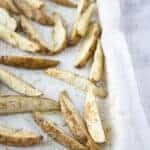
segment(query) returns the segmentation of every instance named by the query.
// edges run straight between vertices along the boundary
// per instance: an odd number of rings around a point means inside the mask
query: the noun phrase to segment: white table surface
[[[150,97],[150,89],[149,91],[150,85],[150,78],[149,80],[150,74],[150,1],[148,0],[119,0],[121,1],[121,5],[122,17],[121,22],[122,28],[125,34],[128,45],[132,58],[135,71],[135,73],[140,93],[141,99],[147,118],[150,124]]]

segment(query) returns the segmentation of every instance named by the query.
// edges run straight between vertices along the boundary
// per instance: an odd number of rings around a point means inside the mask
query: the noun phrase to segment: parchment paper
[[[106,150],[150,150],[149,138],[150,140],[150,130],[148,125],[141,105],[137,87],[136,82],[134,77],[134,73],[127,45],[123,35],[120,29],[120,8],[118,0],[113,1],[109,0],[102,0],[98,2],[101,23],[103,30],[102,42],[106,59],[107,79],[108,83],[109,97],[105,100],[99,100],[100,108],[101,112],[101,116],[104,120],[104,124],[110,128],[111,128],[111,137],[109,143],[105,147]],[[82,113],[85,96],[85,94],[69,85],[65,83],[55,79],[50,78],[45,75],[43,71],[34,71],[1,66],[7,69],[17,75],[22,77],[22,78],[41,90],[44,94],[44,97],[49,97],[58,100],[58,95],[61,90],[67,90],[70,96],[77,107]],[[40,128],[34,123],[30,114],[17,114],[19,115],[3,116],[0,117],[0,123],[10,125],[11,127],[20,128],[31,130],[39,134],[44,135],[46,142],[40,145],[32,147],[26,148],[7,147],[8,150],[49,150],[47,149],[56,150],[64,150],[64,147],[54,142],[44,134]],[[78,51],[80,44],[76,47],[68,48],[62,53],[56,56],[46,57],[47,58],[53,58],[57,59],[61,61],[60,68],[67,70],[72,71],[81,75],[88,77],[90,71],[91,61],[88,64],[84,69],[78,70],[73,67]],[[51,3],[47,1],[47,11],[51,12],[55,11],[60,12],[68,24],[72,24],[75,17],[75,10],[64,7]],[[8,54],[15,55],[32,55],[12,47],[7,44],[0,42],[0,55]],[[41,34],[46,41],[51,45],[51,28],[43,27],[35,24]],[[5,94],[16,94],[2,84],[0,84],[0,93]],[[63,120],[64,119],[49,115],[49,118],[52,119],[61,124],[63,124]],[[5,150],[7,146],[0,146],[0,150]]]

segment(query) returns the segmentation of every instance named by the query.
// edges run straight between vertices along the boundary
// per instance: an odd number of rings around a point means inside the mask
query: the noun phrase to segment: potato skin
[[[11,128],[1,125],[0,126],[0,143],[2,144],[11,146],[24,147],[40,144],[43,138],[42,136],[34,134],[35,133],[24,130]]]
[[[47,15],[44,10],[43,8],[37,9],[33,8],[26,2],[22,0],[13,0],[15,5],[16,5],[16,6],[22,13],[23,14],[27,17],[44,25],[53,25],[53,22],[50,16],[47,16]]]
[[[72,150],[87,150],[87,148],[81,144],[76,141],[76,140],[69,136],[64,133],[55,125],[52,123],[47,121],[43,118],[39,112],[34,112],[33,115],[33,117],[35,121],[45,132],[59,143],[71,149]]]
[[[50,67],[54,67],[58,65],[59,63],[59,61],[53,60],[44,59],[31,57],[14,56],[0,56],[0,64],[2,64],[10,66],[25,68],[30,69],[44,69]]]
[[[76,8],[77,7],[77,3],[76,5],[75,3],[70,1],[71,0],[52,0],[56,3],[67,7]]]

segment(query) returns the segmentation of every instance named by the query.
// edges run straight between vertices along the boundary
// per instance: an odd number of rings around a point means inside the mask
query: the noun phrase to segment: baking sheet
[[[105,150],[128,150],[133,149],[139,150],[143,149],[146,150],[150,148],[148,140],[150,139],[150,130],[148,125],[141,105],[137,87],[135,79],[132,65],[126,42],[122,33],[120,29],[120,8],[118,0],[113,1],[109,0],[103,1],[98,1],[99,10],[100,14],[100,18],[103,29],[103,34],[102,41],[106,58],[107,77],[108,83],[109,95],[106,100],[100,100],[101,117],[105,120],[106,127],[111,127],[111,135],[110,142],[106,145]],[[82,113],[85,96],[82,92],[65,83],[58,80],[47,77],[42,71],[34,71],[22,69],[17,69],[9,67],[2,66],[17,75],[22,77],[22,78],[41,90],[44,93],[44,97],[49,97],[57,100],[59,92],[63,90],[67,90],[70,96],[77,107]],[[12,147],[0,146],[0,149],[5,150],[6,148],[9,150],[45,150],[49,149],[54,150],[64,150],[64,147],[54,142],[44,134],[40,128],[34,123],[30,114],[17,114],[19,115],[5,116],[0,116],[0,123],[9,125],[16,128],[21,128],[34,131],[36,133],[44,135],[45,139],[44,143],[40,145],[28,148],[20,148]],[[57,59],[61,61],[60,68],[72,71],[81,75],[88,77],[90,71],[91,61],[84,69],[78,70],[73,67],[76,56],[78,52],[79,46],[77,47],[67,48],[64,52],[56,56],[46,57],[47,58],[53,58]],[[50,2],[47,2],[48,6],[47,11],[51,12],[56,11],[60,12],[68,24],[72,24],[75,17],[75,10],[60,6]],[[0,55],[8,54],[17,55],[32,55],[12,47],[0,41]],[[40,26],[34,25],[39,28],[40,28],[40,32],[46,41],[51,45],[50,41],[51,37],[50,36],[51,28],[47,28]],[[7,94],[16,94],[1,84],[0,87],[0,93]],[[56,119],[55,115],[49,118],[58,121],[63,125],[63,119]]]

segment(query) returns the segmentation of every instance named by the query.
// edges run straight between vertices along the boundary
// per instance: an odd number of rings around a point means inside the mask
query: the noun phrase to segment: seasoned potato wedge
[[[39,91],[39,90],[35,88],[31,85],[23,80],[17,77],[11,73],[1,68],[0,69],[0,81],[6,85],[13,90],[21,94],[28,96],[38,96],[42,95],[41,91]]]
[[[35,112],[34,114],[33,112],[33,117],[35,121],[45,132],[59,143],[71,149],[72,150],[86,150],[86,147],[81,144],[73,138],[68,135],[67,134],[63,132],[64,131],[60,129],[53,123],[48,121],[43,117],[41,113],[37,112]]]
[[[104,70],[104,57],[103,50],[101,45],[101,41],[99,40],[98,39],[97,44],[96,50],[95,52],[94,59],[91,70],[90,75],[90,80],[97,82],[98,81],[102,79],[102,77]]]
[[[14,18],[10,16],[6,10],[7,9],[1,8],[0,9],[0,24],[1,24],[13,31],[15,31],[15,30],[17,26],[17,24]]]
[[[26,147],[28,146],[40,144],[43,138],[44,137],[35,134],[35,133],[28,131],[20,129],[16,129],[12,128],[2,125],[0,125],[0,143],[6,145],[13,146]]]
[[[26,1],[27,0],[13,0],[15,4],[22,14],[23,14],[27,17],[42,24],[47,25],[52,25],[53,23],[53,22],[50,16],[47,15],[43,8],[37,9],[31,7]]]
[[[85,102],[84,111],[84,116],[87,126],[89,132],[91,136],[96,143],[104,143],[106,140],[105,134],[103,128],[102,123],[99,112],[96,97],[94,94],[93,90],[89,88],[89,90],[88,90]]]
[[[0,96],[0,115],[7,114],[21,113],[37,111],[46,111],[59,110],[60,108],[59,109],[59,104],[55,101],[51,99],[42,98],[38,97],[21,96],[14,95],[16,96]]]
[[[7,9],[12,12],[18,14],[20,12],[16,6],[14,5],[13,0],[0,0],[0,7],[3,8]]]
[[[69,96],[66,91],[62,91],[60,94],[59,98],[61,110],[62,113],[66,122],[70,129],[72,133],[75,138],[76,139],[82,144],[87,146],[89,149],[90,150],[97,150],[99,149],[97,145],[94,142],[88,133],[87,129],[83,120],[80,114],[76,108],[74,106],[69,97]]]
[[[77,16],[77,18],[74,26],[69,40],[69,44],[71,45],[75,45],[80,39],[86,35],[89,25],[89,24],[91,20],[91,18],[95,10],[95,3],[90,3],[89,7],[81,14],[79,13]]]
[[[44,1],[42,0],[25,0],[29,5],[31,7],[37,9],[44,7]]]
[[[0,24],[0,39],[16,47],[29,52],[40,52],[40,48],[39,44],[36,43],[31,41],[24,37],[13,31],[8,28],[7,28],[3,25]]]
[[[96,23],[91,23],[88,34],[86,36],[82,44],[78,55],[76,59],[75,66],[75,67],[80,68],[84,66],[85,66],[88,61],[93,55],[96,48],[97,39],[100,34],[100,30],[98,24]]]
[[[51,67],[54,67],[58,65],[59,63],[59,61],[46,59],[38,58],[34,57],[30,57],[16,56],[0,56],[0,64],[2,64],[10,66],[25,68],[30,69],[43,69]]]
[[[67,45],[67,33],[63,18],[57,13],[53,13],[54,27],[54,29],[52,33],[53,41],[53,47],[51,51],[53,52],[51,53],[57,53],[65,49]]]
[[[93,83],[89,80],[84,77],[80,76],[76,74],[74,74],[70,72],[62,70],[55,68],[50,68],[46,70],[46,72],[49,76],[63,81],[75,87],[80,90],[85,91],[83,92],[87,92],[89,88],[92,88],[95,95],[103,97],[106,97],[107,95],[107,93],[104,87],[102,86],[98,87]]]
[[[77,6],[77,4],[72,0],[51,0],[54,2],[61,5],[73,8],[76,8]]]
[[[33,41],[38,43],[41,47],[41,49],[45,49],[48,50],[49,49],[48,46],[45,41],[43,41],[40,37],[38,33],[38,31],[36,31],[36,30],[32,24],[29,19],[28,19],[24,16],[22,15],[20,19],[20,23],[23,30],[27,35],[29,38],[30,39]]]

